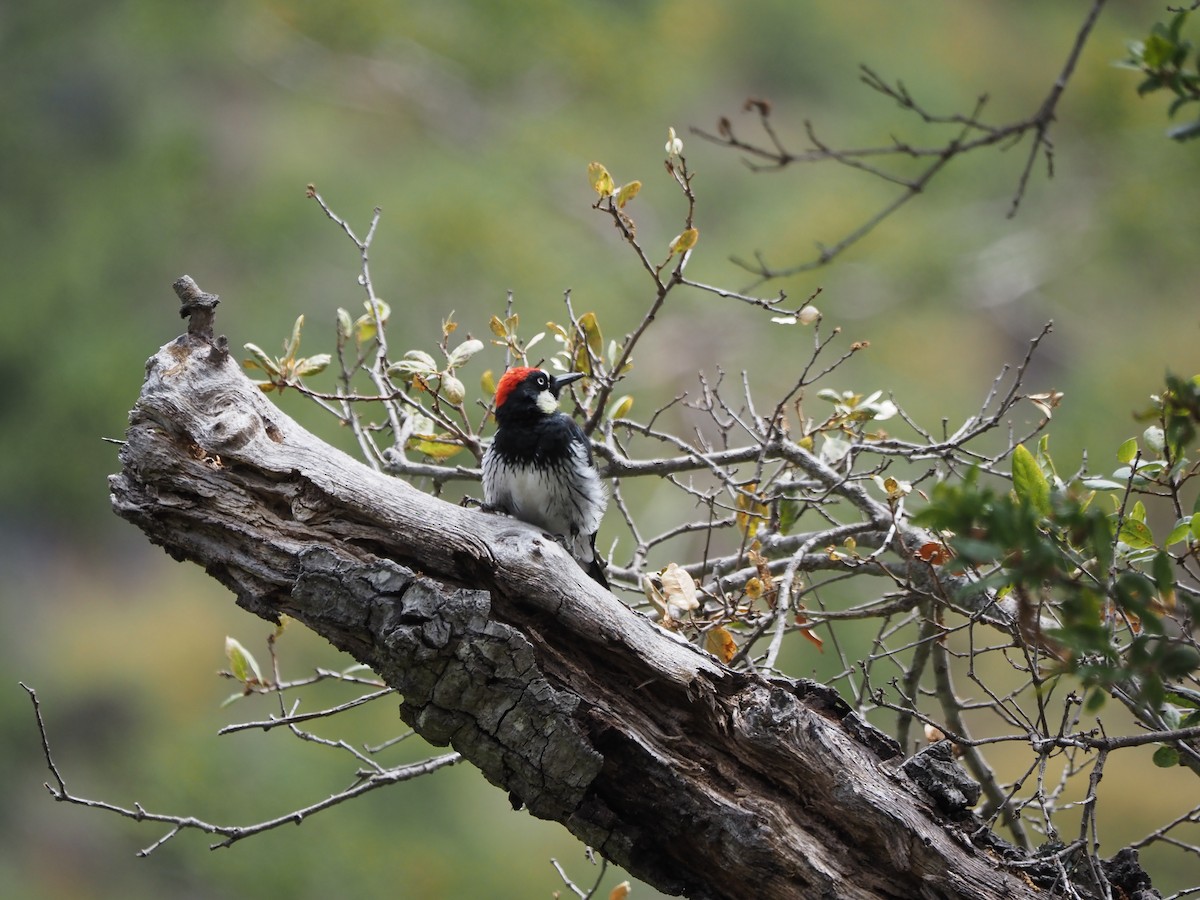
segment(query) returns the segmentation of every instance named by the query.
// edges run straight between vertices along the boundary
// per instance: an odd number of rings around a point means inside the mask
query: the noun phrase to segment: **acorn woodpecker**
[[[590,444],[581,427],[571,417],[558,410],[561,388],[585,376],[581,372],[555,376],[539,368],[513,367],[503,375],[496,389],[494,413],[498,428],[482,459],[485,507],[508,514],[539,527],[559,540],[589,575],[607,589],[604,567],[593,546],[608,497],[594,464]]]

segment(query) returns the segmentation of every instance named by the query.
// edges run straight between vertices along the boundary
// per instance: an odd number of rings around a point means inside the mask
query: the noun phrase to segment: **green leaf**
[[[1030,506],[1042,516],[1049,516],[1051,511],[1049,484],[1033,456],[1023,445],[1018,445],[1014,451],[1012,459],[1012,472],[1014,491],[1019,499]]]
[[[1101,689],[1093,689],[1086,699],[1084,706],[1084,711],[1088,713],[1096,712],[1104,706],[1108,696]]]
[[[352,334],[354,329],[353,322],[348,311],[343,308],[338,308],[336,314],[337,332],[340,343],[349,339]]]
[[[1127,514],[1128,518],[1140,522],[1145,522],[1147,513],[1144,503],[1140,500],[1136,500]]]
[[[296,372],[298,376],[304,377],[316,374],[324,370],[330,363],[332,358],[330,354],[318,354],[311,357],[305,358],[297,361]]]
[[[1171,703],[1180,707],[1196,710],[1200,709],[1200,700],[1193,696],[1186,696],[1172,691],[1167,693],[1166,699]]]
[[[1092,490],[1123,490],[1126,485],[1101,477],[1096,477],[1092,478],[1085,478],[1080,482],[1083,486]]]
[[[1120,462],[1125,465],[1131,464],[1137,453],[1137,443],[1136,438],[1130,438],[1122,443],[1117,451],[1117,457]]]
[[[1175,98],[1170,105],[1167,112],[1168,118],[1173,118],[1179,109],[1192,102],[1196,102],[1196,98],[1186,95]]]
[[[268,354],[255,344],[251,343],[246,343],[243,348],[255,358],[254,362],[248,361],[245,364],[247,368],[252,368],[256,365],[272,375],[279,376],[280,372],[278,365]]]
[[[287,360],[293,358],[298,351],[300,345],[302,329],[304,324],[304,317],[302,313],[295,321],[290,337],[285,346],[285,351],[284,356]]]
[[[1171,546],[1187,539],[1191,531],[1191,525],[1193,516],[1183,516],[1176,524],[1164,542],[1164,547]]]
[[[1163,677],[1170,678],[1182,678],[1188,676],[1200,666],[1200,652],[1189,646],[1176,644],[1169,645],[1167,650],[1161,654],[1156,667]]]
[[[1159,89],[1163,86],[1163,81],[1159,76],[1155,75],[1147,78],[1139,84],[1136,90],[1139,96],[1144,96],[1147,94]]]
[[[1163,745],[1156,750],[1152,757],[1154,765],[1161,768],[1171,768],[1180,764],[1180,756],[1178,750],[1172,746]]]
[[[473,356],[485,348],[483,342],[477,339],[468,339],[453,349],[448,356],[447,367],[453,369],[462,366]]]
[[[1200,137],[1200,120],[1189,124],[1176,127],[1168,130],[1167,136],[1172,139],[1180,142]]]
[[[783,499],[780,503],[780,533],[785,535],[789,533],[799,519],[802,510],[804,505],[801,501],[794,499]]]
[[[1176,46],[1174,42],[1161,24],[1157,24],[1144,44],[1143,57],[1146,66],[1152,69],[1161,68],[1170,62],[1174,54]]]
[[[389,367],[388,374],[398,374],[404,377],[418,376],[427,378],[437,373],[438,369],[435,361],[431,355],[423,351],[414,349],[406,352],[401,360]]]

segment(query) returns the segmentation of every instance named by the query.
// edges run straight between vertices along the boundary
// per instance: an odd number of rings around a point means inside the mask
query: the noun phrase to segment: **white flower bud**
[[[668,127],[668,139],[664,149],[670,159],[673,159],[681,154],[683,149],[683,144],[681,139],[677,137],[674,127]]]

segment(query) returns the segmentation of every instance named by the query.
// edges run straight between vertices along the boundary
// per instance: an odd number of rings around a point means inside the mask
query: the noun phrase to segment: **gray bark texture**
[[[110,479],[112,507],[175,558],[195,562],[235,594],[239,605],[269,621],[286,612],[371,668],[402,694],[400,716],[430,743],[452,746],[533,815],[558,822],[603,855],[664,892],[702,898],[1022,898],[1055,895],[1053,867],[1031,865],[1019,852],[988,835],[954,799],[965,792],[921,787],[891,740],[858,718],[830,687],[734,671],[632,610],[588,578],[556,542],[519,521],[449,504],[372,469],[325,444],[284,415],[254,386],[212,331],[214,299],[183,278],[176,286],[190,330],[151,357],[120,456],[122,470]]]

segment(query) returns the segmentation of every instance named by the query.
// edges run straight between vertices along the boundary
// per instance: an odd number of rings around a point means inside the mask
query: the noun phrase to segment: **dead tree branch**
[[[901,771],[898,745],[861,720],[835,692],[823,685],[734,671],[628,608],[587,578],[558,545],[524,523],[444,503],[326,446],[274,407],[246,377],[208,328],[200,327],[165,346],[151,359],[111,487],[113,508],[176,558],[195,562],[235,593],[239,605],[268,620],[289,614],[375,671],[403,696],[400,716],[429,742],[452,747],[535,815],[559,822],[602,854],[658,888],[699,898],[741,897],[750,883],[760,897],[930,898],[1028,897],[1031,881],[1051,888],[1064,862],[1031,860],[983,830],[966,809]]]

